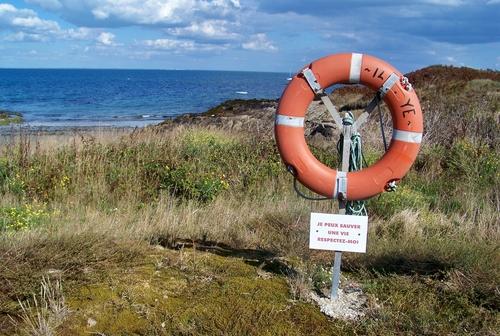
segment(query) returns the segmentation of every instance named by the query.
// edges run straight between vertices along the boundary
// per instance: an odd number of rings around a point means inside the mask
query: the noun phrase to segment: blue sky
[[[351,51],[371,54],[386,60],[403,71],[409,71],[433,64],[444,64],[496,69],[500,69],[500,0],[382,0],[378,1],[362,0],[341,1],[333,0],[288,1],[282,0],[28,0],[0,1],[0,67],[75,68],[207,69],[293,72],[312,60],[332,53]]]

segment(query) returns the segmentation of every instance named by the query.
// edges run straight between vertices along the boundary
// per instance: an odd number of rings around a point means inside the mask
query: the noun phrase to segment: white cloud
[[[198,43],[194,41],[190,40],[182,40],[172,39],[164,38],[166,39],[145,40],[141,42],[142,45],[149,49],[160,51],[171,51],[177,53],[188,51],[209,51],[224,50],[230,47],[226,44],[220,45],[204,43]]]
[[[72,0],[29,0],[31,3],[35,3],[47,9],[61,12],[65,16],[71,19],[78,20],[91,20],[88,24],[105,26],[109,23],[148,25],[174,25],[181,24],[185,25],[190,22],[207,17],[216,18],[220,18],[230,16],[241,7],[239,0],[215,0],[211,1],[203,0],[82,0],[78,1]]]
[[[252,50],[273,51],[277,51],[278,48],[272,44],[272,42],[268,40],[266,34],[262,33],[260,33],[251,36],[250,40],[242,44],[243,49]]]
[[[39,42],[46,41],[47,37],[43,35],[39,34],[31,33],[19,32],[15,32],[17,33],[10,34],[4,37],[5,42],[6,41],[13,42]]]
[[[192,24],[184,27],[180,27],[172,28],[167,29],[167,33],[174,36],[182,36],[205,39],[210,40],[233,40],[239,37],[239,34],[232,32],[228,29],[229,24],[228,21],[222,20],[206,20],[208,21],[190,23]]]
[[[5,3],[0,3],[0,13],[12,12],[16,12],[17,10],[13,5]]]
[[[0,25],[9,29],[22,31],[22,32],[30,34],[53,34],[61,30],[57,22],[49,20],[44,20],[39,18],[35,11],[28,9],[18,9],[12,5],[3,3],[5,4],[0,4]]]
[[[94,38],[97,33],[97,31],[96,30],[84,27],[78,27],[80,28],[72,29],[68,29],[61,32],[61,37],[65,39],[72,40],[88,40]]]
[[[333,31],[329,31],[325,33],[324,32],[323,37],[327,39],[336,39],[334,40],[340,39],[344,39],[351,40],[356,42],[360,42],[363,40],[360,34],[356,32],[352,32],[346,31],[347,32]]]
[[[107,32],[102,32],[97,36],[96,41],[100,44],[106,46],[113,46],[117,45],[114,40],[115,39],[115,35],[111,33]]]
[[[97,29],[82,27],[66,29],[62,29],[56,21],[41,19],[36,12],[30,9],[19,9],[12,5],[8,4],[0,4],[0,28],[11,32],[2,38],[6,41],[17,42],[36,42],[47,41],[52,39],[65,40],[95,40],[102,45],[112,46],[117,45],[114,41],[115,36],[111,33],[103,32]]]
[[[194,41],[187,41],[171,39],[157,39],[155,40],[147,40],[143,41],[144,45],[153,49],[160,50],[177,50],[181,49],[186,50],[194,50]]]
[[[463,66],[466,65],[462,62],[459,62],[455,57],[451,56],[447,56],[446,58],[445,56],[446,61],[451,64],[456,65]]]
[[[240,0],[77,0],[26,0],[32,3],[57,13],[66,20],[80,26],[102,28],[106,27],[135,26],[151,26],[162,30],[168,37],[162,41],[173,41],[184,50],[196,49],[209,50],[217,50],[227,48],[226,44],[231,41],[238,41],[242,38],[240,21],[241,15],[241,7]],[[81,36],[87,34],[78,34],[78,32],[67,32],[66,38]],[[109,40],[102,44],[104,35],[99,38],[100,45],[111,45]],[[191,42],[195,46],[190,46]]]

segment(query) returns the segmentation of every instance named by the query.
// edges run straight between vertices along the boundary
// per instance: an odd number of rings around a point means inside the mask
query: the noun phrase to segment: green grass
[[[6,126],[12,124],[19,124],[24,122],[24,119],[21,114],[13,112],[5,111],[0,110],[0,126]]]
[[[333,325],[311,305],[290,301],[287,283],[282,275],[263,272],[239,258],[223,257],[188,250],[179,252],[167,251],[157,253],[132,269],[117,269],[110,271],[106,281],[91,284],[72,293],[68,306],[78,312],[62,325],[61,329],[67,334],[85,335],[92,331],[107,334],[135,333],[140,334],[184,335],[219,334],[246,335],[301,335],[309,331],[318,334],[328,335],[339,328]],[[98,322],[92,327],[86,326],[89,315]]]
[[[297,292],[299,288],[322,290],[327,286],[332,253],[308,251],[308,216],[311,211],[337,211],[335,202],[314,203],[300,199],[292,192],[290,176],[281,163],[272,138],[198,128],[178,128],[164,133],[151,130],[113,135],[66,136],[63,141],[22,136],[3,145],[0,154],[0,258],[0,333],[11,334],[17,330],[8,316],[20,322],[23,312],[17,300],[26,301],[37,291],[42,277],[52,273],[62,278],[65,300],[71,314],[54,328],[61,334],[75,335],[96,332],[107,334],[226,335],[291,335],[312,334],[392,335],[493,334],[500,327],[498,285],[500,279],[498,241],[499,155],[494,147],[460,138],[450,144],[426,144],[414,167],[395,193],[386,193],[369,201],[370,228],[367,254],[344,254],[344,275],[360,284],[368,296],[367,316],[358,321],[329,320]],[[233,247],[224,256],[188,249],[177,251],[168,249],[180,239],[207,245],[217,242]],[[335,166],[337,158],[330,146],[317,145],[313,151],[323,161]],[[377,156],[376,150],[368,148],[369,155]],[[88,327],[89,316],[97,323]],[[158,250],[158,243],[168,248]]]

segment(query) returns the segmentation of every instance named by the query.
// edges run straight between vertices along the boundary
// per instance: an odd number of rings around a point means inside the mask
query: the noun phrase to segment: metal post
[[[344,122],[343,127],[343,137],[342,160],[341,171],[348,172],[349,168],[350,154],[351,145],[352,125],[346,125]],[[335,251],[334,261],[332,275],[331,300],[334,300],[338,298],[338,292],[340,280],[340,272],[342,251]],[[339,214],[345,215],[346,211],[346,201],[342,194],[339,198]]]

